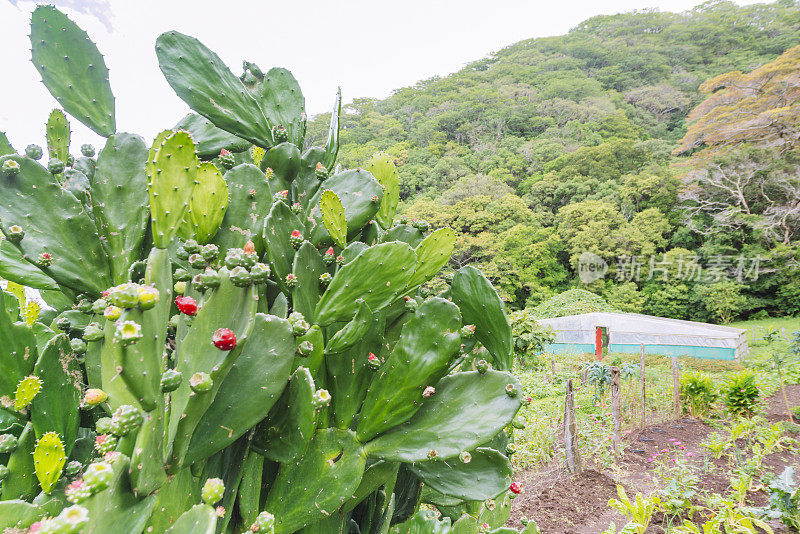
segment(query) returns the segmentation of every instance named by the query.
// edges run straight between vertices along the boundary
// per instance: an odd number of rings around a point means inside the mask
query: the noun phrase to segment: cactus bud
[[[186,315],[193,316],[197,314],[198,308],[197,303],[194,298],[186,296],[180,296],[175,299],[175,303],[177,307],[180,312]]]
[[[273,169],[272,169],[268,167],[264,170],[265,177],[269,183],[269,180],[273,178],[274,173]]]
[[[233,331],[227,328],[220,328],[213,333],[212,342],[217,349],[224,351],[228,351],[232,350],[236,347],[237,341],[235,334]]]
[[[524,396],[521,402],[525,406],[529,406],[533,399],[529,396]]]
[[[283,190],[273,195],[273,201],[276,202],[286,202],[288,199],[288,190]]]
[[[188,262],[190,266],[196,269],[201,269],[205,267],[207,262],[206,261],[201,254],[197,253],[193,253],[188,257]]]
[[[18,439],[12,434],[2,434],[0,437],[0,454],[13,452],[17,447],[18,443]]]
[[[479,530],[479,534],[484,534],[488,533],[491,529],[490,525],[485,522],[480,525]],[[492,508],[490,510],[494,510],[494,506],[492,504]]]
[[[428,398],[434,395],[436,391],[434,387],[430,386],[427,386],[424,390],[422,394],[423,399],[424,398]]]
[[[519,393],[514,384],[508,384],[505,388],[505,390],[506,394],[510,397],[516,397]]]
[[[371,200],[371,202],[375,204],[378,203],[380,199],[379,198],[377,195],[373,195],[370,200]],[[374,222],[375,221],[370,221],[370,223]]]
[[[78,474],[82,466],[82,464],[78,461],[71,461],[66,464],[64,472],[67,477],[72,477]]]
[[[143,421],[143,417],[139,410],[133,406],[129,405],[122,405],[112,414],[110,426],[110,433],[119,436],[123,436],[139,428]]]
[[[51,266],[53,262],[53,256],[47,252],[43,252],[38,256],[36,264],[45,268]]]
[[[208,266],[203,272],[198,274],[197,277],[201,285],[206,288],[216,288],[220,286],[221,280],[219,273],[214,269]]]
[[[312,403],[315,408],[318,409],[329,405],[331,398],[330,393],[325,389],[317,389],[312,398]]]
[[[74,533],[82,531],[83,527],[89,523],[89,513],[87,508],[78,505],[74,505],[64,509],[54,520],[59,522],[66,527],[55,532]],[[40,530],[40,534],[47,534],[41,530]]]
[[[189,383],[192,390],[197,393],[203,393],[211,390],[213,386],[213,381],[209,374],[204,372],[198,372],[193,374],[190,378]]]
[[[143,310],[150,310],[158,303],[160,295],[158,290],[154,287],[142,285],[139,289],[139,307]]]
[[[232,269],[238,266],[242,265],[244,253],[242,249],[237,249],[233,248],[226,251],[226,256],[224,260],[225,267]]]
[[[3,173],[9,177],[13,177],[19,174],[21,169],[19,163],[16,161],[10,159],[5,161],[0,168]]]
[[[83,400],[83,404],[90,406],[94,406],[104,403],[108,398],[108,394],[101,389],[95,388],[91,388],[86,390]]]
[[[90,144],[83,144],[80,148],[81,154],[86,157],[94,157],[95,153],[95,148]]]
[[[297,214],[297,215],[301,214],[303,210],[301,204],[297,202],[296,202],[292,204],[290,210],[291,208],[292,213]]]
[[[294,274],[290,273],[286,276],[285,280],[285,284],[287,288],[292,289],[297,285],[298,281],[297,277]]]
[[[505,448],[507,457],[508,456],[510,456],[516,453],[516,445],[513,443],[508,443]]]
[[[375,370],[379,369],[381,365],[381,361],[380,360],[374,353],[370,352],[368,356],[367,361],[368,366],[374,370]]]
[[[173,286],[173,290],[175,294],[182,295],[186,292],[187,285],[187,281],[176,281]]]
[[[437,457],[438,456],[438,452],[434,449],[431,449],[428,453],[427,455],[428,459],[433,459]]]
[[[198,274],[193,277],[191,281],[192,287],[199,292],[203,293],[209,288],[202,281],[202,277]]]
[[[342,255],[338,255],[335,259],[335,263],[339,266],[343,266],[345,263],[345,259]]]
[[[310,341],[306,340],[298,344],[297,350],[297,354],[302,357],[307,357],[311,355],[314,349],[313,345]]]
[[[330,283],[332,279],[332,275],[330,273],[326,272],[321,275],[320,274],[319,280],[321,289],[325,290],[328,286]]]
[[[323,262],[327,265],[334,263],[335,259],[335,253],[333,247],[329,247],[323,255]]]
[[[472,458],[470,453],[466,451],[462,451],[459,455],[459,458],[462,463],[466,464],[470,463]]]
[[[259,513],[254,523],[250,528],[250,532],[257,532],[263,534],[274,534],[275,519],[274,515],[266,511],[264,511]]]
[[[100,461],[91,464],[87,467],[83,477],[83,482],[93,494],[107,488],[112,480],[114,476],[113,468],[110,464],[104,461]]]
[[[235,158],[231,152],[223,148],[220,152],[219,156],[218,156],[220,164],[224,170],[228,170],[235,166]]]
[[[98,323],[92,322],[87,325],[84,331],[83,335],[83,339],[88,342],[94,342],[102,340],[104,337],[104,333],[102,329]]]
[[[25,233],[21,226],[17,225],[11,225],[5,233],[6,236],[9,241],[17,244],[21,242],[25,234]]]
[[[454,273],[452,272],[448,272],[443,275],[443,279],[449,284],[451,284],[454,278]]]
[[[102,417],[97,420],[95,424],[96,434],[105,434],[110,433],[113,426],[111,418],[107,417]]]
[[[512,482],[509,487],[509,489],[513,494],[517,495],[522,493],[522,488],[518,483],[514,482]]]
[[[124,345],[129,345],[138,342],[143,336],[141,326],[134,321],[128,320],[119,322],[116,325],[114,336],[115,341]]]
[[[418,305],[417,301],[411,297],[410,296],[406,296],[404,297],[405,303],[405,307],[406,311],[413,313],[417,312]]]
[[[176,254],[177,258],[184,261],[188,260],[190,253],[186,250],[184,246],[179,246],[176,250]]]
[[[252,283],[249,271],[242,266],[238,266],[229,271],[229,277],[234,286],[241,287],[247,287]]]
[[[191,280],[191,274],[187,270],[180,268],[174,272],[173,276],[174,280],[186,282]]]
[[[292,327],[293,334],[298,337],[305,335],[310,328],[309,322],[305,321],[303,314],[299,312],[293,312],[289,315],[288,319]]]
[[[119,306],[108,306],[103,313],[104,317],[108,320],[115,321],[121,316],[122,310]]]
[[[257,196],[257,192],[255,189],[252,189],[248,190],[248,197],[252,199],[256,197]]]
[[[101,456],[102,456],[109,452],[114,451],[118,443],[117,437],[111,434],[100,434],[95,439],[94,447]]]
[[[43,155],[42,148],[34,144],[29,144],[25,150],[26,156],[34,160],[39,160]]]
[[[102,314],[109,305],[108,301],[104,298],[101,298],[94,301],[91,306],[91,312],[94,314]]]
[[[304,242],[304,238],[302,234],[299,230],[293,230],[290,235],[290,239],[289,240],[291,245],[295,250],[299,249],[303,242]]]
[[[56,328],[64,332],[68,332],[71,328],[71,324],[70,320],[66,317],[60,317],[55,323]]]
[[[79,504],[92,496],[92,489],[82,480],[75,480],[66,487],[65,492],[65,496],[68,502],[75,504]],[[78,464],[78,469],[80,469],[80,464]]]
[[[176,390],[180,385],[182,381],[182,373],[173,369],[167,369],[162,373],[161,384],[161,391],[167,393]]]
[[[283,125],[279,125],[274,127],[272,131],[274,139],[276,144],[287,142],[289,137],[288,132]]]
[[[269,278],[271,272],[270,268],[267,264],[261,263],[257,263],[250,268],[250,277],[254,284],[262,284],[266,283]]]
[[[425,285],[424,285],[420,287],[419,291],[420,295],[423,299],[428,298],[431,294],[431,290],[429,286]]]
[[[408,217],[404,215],[401,215],[398,220],[399,224],[400,224],[404,225],[408,223]]]
[[[511,423],[514,428],[522,430],[526,428],[526,424],[525,424],[524,420],[517,416],[512,419],[512,423]]]
[[[321,181],[325,180],[328,176],[328,169],[321,163],[317,163],[315,170],[315,175],[317,179]]]
[[[196,240],[192,239],[187,239],[183,244],[183,248],[190,254],[195,254],[200,253],[201,247]]]
[[[70,155],[67,158],[66,163],[65,161],[66,166],[71,168],[73,167],[75,163],[75,159],[74,156]]]
[[[202,500],[208,505],[212,505],[223,499],[225,489],[223,481],[218,478],[209,478],[204,484],[201,493]]]
[[[116,286],[110,289],[109,298],[112,305],[127,309],[136,307],[139,302],[139,297],[140,289],[138,284],[132,283],[127,283]]]
[[[51,158],[48,163],[48,169],[51,174],[55,175],[63,173],[65,169],[65,164],[60,160],[56,158]]]
[[[475,325],[465,325],[460,329],[460,333],[462,340],[470,339],[474,334],[476,329]]]
[[[217,245],[211,244],[205,244],[201,249],[200,253],[207,262],[211,262],[216,261],[219,255],[219,249]]]
[[[489,363],[482,359],[477,362],[476,361],[475,367],[477,371],[481,374],[485,374],[489,368]]]

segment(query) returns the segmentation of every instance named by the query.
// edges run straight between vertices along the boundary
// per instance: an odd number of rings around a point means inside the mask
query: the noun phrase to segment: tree
[[[719,319],[722,323],[726,324],[732,321],[745,306],[746,300],[742,293],[742,284],[728,280],[724,280],[708,285],[699,285],[694,288],[700,301],[712,315]]]

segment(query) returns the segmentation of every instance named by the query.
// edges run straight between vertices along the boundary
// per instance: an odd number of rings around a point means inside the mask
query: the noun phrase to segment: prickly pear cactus
[[[20,156],[0,137],[0,186],[11,193],[0,200],[0,275],[11,281],[0,297],[0,527],[44,532],[133,533],[231,532],[376,534],[450,528],[451,521],[415,515],[422,501],[440,506],[465,533],[492,518],[493,528],[503,522],[502,506],[486,505],[514,490],[506,444],[522,398],[520,385],[509,372],[511,338],[502,304],[488,280],[471,266],[457,271],[448,290],[432,296],[424,285],[447,265],[456,243],[454,231],[394,223],[398,199],[398,172],[388,155],[377,154],[364,169],[335,171],[342,94],[337,94],[327,146],[304,149],[305,102],[296,80],[285,68],[263,71],[248,61],[240,78],[198,40],[173,31],[163,34],[155,44],[160,67],[179,97],[196,112],[147,143],[136,135],[115,132],[114,103],[103,58],[85,33],[54,7],[40,6],[34,11],[32,25],[33,59],[47,87],[64,109],[53,111],[47,125],[49,168],[40,163],[42,149],[32,145]],[[109,139],[102,151],[84,146],[76,159],[71,153],[65,112]],[[39,288],[50,306],[40,311],[26,300],[23,286]],[[473,348],[485,346],[491,359],[474,364]]]

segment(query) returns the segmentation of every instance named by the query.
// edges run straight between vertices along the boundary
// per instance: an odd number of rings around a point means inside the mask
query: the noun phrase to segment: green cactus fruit
[[[40,378],[34,375],[30,375],[22,379],[17,385],[13,404],[14,410],[19,411],[29,405],[42,388],[42,382]]]
[[[114,334],[114,341],[123,345],[123,346],[135,344],[143,338],[142,328],[140,324],[131,320],[124,321],[118,321],[116,324]]]
[[[297,354],[302,357],[307,357],[312,354],[314,349],[314,345],[310,341],[306,340],[298,344]]]
[[[201,495],[202,499],[206,504],[213,505],[223,499],[225,487],[222,479],[216,478],[208,478],[204,484],[201,491]]]
[[[202,278],[200,274],[194,276],[191,281],[191,285],[192,289],[201,293],[205,293],[205,291],[210,288],[202,282]]]
[[[211,244],[206,244],[201,247],[200,253],[207,262],[214,262],[218,259],[219,253],[219,249],[217,245]]]
[[[478,361],[477,361],[475,365],[475,369],[481,374],[484,374],[489,370],[490,366],[486,360],[482,359]]]
[[[48,268],[53,265],[54,257],[50,253],[44,252],[37,257],[35,263],[42,268]]]
[[[281,125],[277,125],[277,126],[273,128],[272,133],[276,144],[287,142],[289,139],[289,134],[285,127]]]
[[[187,239],[182,246],[189,254],[198,254],[202,251],[202,246],[194,239]]]
[[[65,166],[64,162],[55,158],[51,158],[48,163],[48,170],[51,174],[56,175],[64,173]]]
[[[269,266],[263,263],[257,263],[250,268],[250,277],[253,283],[259,284],[263,284],[267,283],[271,272]]]
[[[116,447],[118,443],[118,438],[112,434],[101,434],[96,437],[94,445],[95,449],[102,457],[107,453],[113,451]]]
[[[43,150],[39,145],[31,144],[26,147],[25,152],[27,157],[32,159],[37,160],[41,159],[43,155]]]
[[[123,309],[117,306],[109,306],[104,310],[103,314],[106,319],[110,321],[116,321],[121,316]]]
[[[318,162],[315,168],[315,174],[316,178],[320,181],[324,181],[329,175],[329,171],[322,163]]]
[[[245,267],[239,266],[234,268],[229,272],[229,276],[231,281],[235,286],[240,287],[246,287],[253,283],[249,272]]]
[[[428,231],[430,227],[430,225],[427,221],[423,220],[417,220],[412,223],[412,227],[413,226],[419,230],[420,232],[424,233]]]
[[[373,353],[369,353],[367,360],[367,362],[368,366],[374,370],[379,370],[382,364],[381,360]]]
[[[293,334],[298,337],[305,335],[308,331],[310,327],[309,323],[305,320],[304,316],[300,313],[295,311],[289,315],[288,319],[292,327]]]
[[[87,347],[86,342],[82,339],[78,338],[70,339],[70,345],[74,354],[78,355],[82,355],[86,353]]]
[[[172,369],[168,369],[163,372],[161,380],[161,388],[162,392],[170,392],[176,390],[180,385],[182,381],[182,373],[176,370]]]
[[[25,234],[25,233],[22,227],[18,225],[11,225],[5,232],[7,239],[11,242],[17,244],[21,242]]]
[[[198,274],[198,279],[201,285],[207,288],[216,288],[220,286],[221,280],[220,274],[214,269],[208,266],[202,273]]]
[[[19,163],[13,160],[5,160],[0,168],[0,169],[4,174],[10,178],[18,175],[21,169]]]
[[[323,255],[323,263],[327,265],[331,265],[335,262],[336,256],[335,252],[333,247],[329,247]]]
[[[81,462],[77,461],[71,461],[66,464],[64,472],[66,476],[71,477],[76,475],[81,471],[82,466]]]
[[[92,310],[93,302],[84,295],[79,297],[79,300],[77,304],[72,307],[85,314],[89,314]]]
[[[33,453],[34,471],[42,489],[45,493],[49,494],[60,477],[64,466],[66,462],[66,456],[63,443],[56,432],[46,432],[37,442]]]
[[[236,162],[234,157],[232,153],[226,149],[222,148],[220,151],[218,158],[221,165],[223,169],[228,170],[234,167]]]
[[[83,482],[92,494],[96,493],[105,489],[109,486],[114,477],[114,471],[112,466],[105,461],[91,463],[86,469],[83,476]]]
[[[138,284],[133,283],[129,283],[121,284],[110,289],[109,290],[108,298],[112,305],[126,309],[135,308],[139,303],[140,288]]]
[[[94,146],[90,144],[83,144],[80,148],[81,154],[85,157],[90,157],[88,158],[94,157],[96,152]]]
[[[135,407],[131,405],[121,405],[112,415],[110,432],[119,437],[124,436],[136,430],[142,425],[143,417],[140,411]]]
[[[207,262],[203,256],[198,253],[194,253],[189,256],[188,261],[190,266],[196,269],[200,269],[204,268],[207,264]]]
[[[298,282],[298,277],[292,273],[288,273],[284,279],[284,283],[288,289],[292,289],[297,286]]]
[[[173,274],[173,279],[177,281],[184,282],[191,280],[191,275],[186,269],[178,268]],[[188,260],[188,255],[187,258]]]
[[[298,250],[305,240],[302,234],[299,230],[293,230],[290,235],[289,239],[290,245],[296,250]]]
[[[331,401],[331,396],[329,392],[325,389],[318,389],[314,394],[312,398],[312,403],[315,409],[320,409],[329,405]]]
[[[95,428],[97,434],[107,434],[111,433],[112,428],[114,428],[114,424],[112,423],[112,419],[108,417],[101,417],[96,421]]]
[[[154,308],[159,301],[159,291],[154,287],[143,285],[139,286],[139,298],[138,305],[141,310],[148,310]]]
[[[109,304],[105,298],[101,298],[96,300],[92,303],[91,312],[98,315],[104,313],[104,311]]]
[[[226,250],[226,255],[224,261],[225,266],[232,269],[243,264],[243,258],[244,254],[242,249],[238,248],[234,248]]]
[[[320,288],[324,291],[329,285],[332,279],[333,278],[331,274],[327,272],[326,272],[319,276],[319,278]]]
[[[12,434],[2,434],[0,437],[0,454],[9,453],[13,451],[17,448],[18,442],[17,437]]]
[[[251,532],[263,534],[274,534],[275,518],[272,514],[266,511],[261,511],[250,528]]]
[[[95,322],[92,322],[87,325],[84,331],[83,336],[83,340],[87,342],[95,342],[104,339],[104,334],[103,330],[99,324]]]
[[[88,388],[84,394],[83,400],[83,404],[87,406],[96,406],[101,404],[107,401],[109,397],[107,393],[101,389],[97,388]]]
[[[193,374],[190,378],[189,383],[192,390],[196,393],[204,393],[210,391],[213,387],[213,381],[211,377],[208,373],[202,372],[198,372]]]

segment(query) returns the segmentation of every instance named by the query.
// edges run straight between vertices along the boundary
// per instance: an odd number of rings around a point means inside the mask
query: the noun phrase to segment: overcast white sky
[[[645,8],[659,8],[663,11],[683,11],[701,2],[697,0],[362,0],[273,0],[251,1],[227,0],[56,0],[56,4],[89,33],[105,57],[116,102],[117,130],[139,133],[149,140],[159,131],[174,124],[189,110],[165,82],[158,68],[154,48],[155,37],[171,28],[196,37],[219,54],[238,76],[243,58],[256,62],[265,70],[276,65],[290,69],[303,87],[309,115],[330,110],[337,85],[341,85],[345,103],[356,97],[386,97],[395,89],[435,75],[446,75],[475,60],[522,39],[563,34],[580,22],[597,14],[611,14]],[[44,145],[44,121],[55,104],[30,63],[29,17],[35,3],[22,0],[0,0],[0,73],[0,131],[5,131],[18,151],[31,142]],[[100,146],[100,139],[73,119],[73,143],[92,142]],[[737,0],[740,5],[754,1]]]

